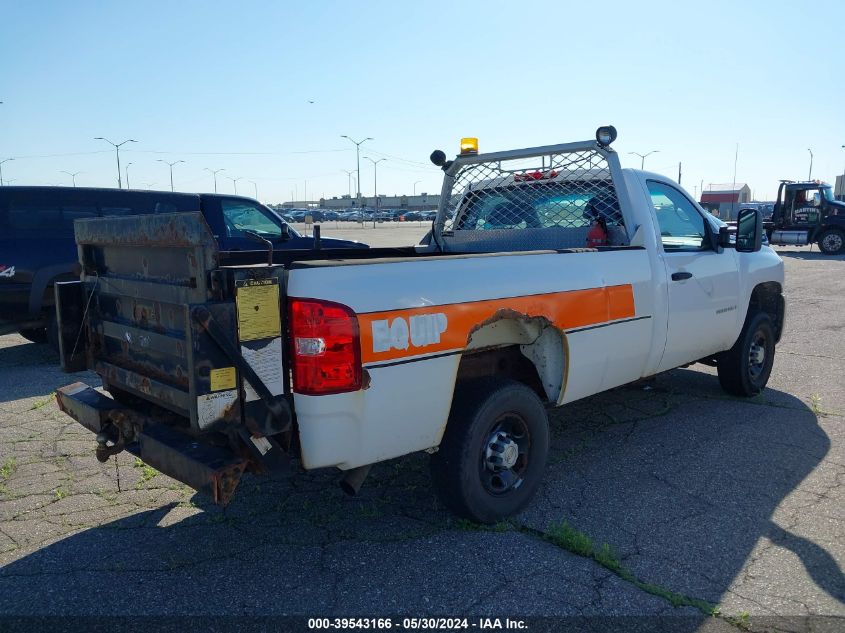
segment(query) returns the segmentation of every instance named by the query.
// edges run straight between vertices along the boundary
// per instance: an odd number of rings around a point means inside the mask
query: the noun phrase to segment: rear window
[[[8,207],[7,224],[8,228],[17,235],[22,237],[31,234],[48,237],[72,234],[74,220],[82,218],[98,217],[97,207],[65,206],[55,206],[21,203],[13,200]]]
[[[467,196],[467,203],[459,212],[459,217],[454,228],[460,230],[480,230],[566,227],[571,228],[588,227],[595,218],[602,217],[609,224],[621,224],[621,215],[616,197],[609,183],[589,181],[553,181],[540,183],[530,183],[476,190]]]
[[[200,210],[198,196],[187,194],[174,194],[154,192],[147,193],[81,189],[71,190],[58,188],[52,191],[46,188],[22,188],[9,191],[0,197],[0,229],[3,234],[16,238],[72,238],[74,220],[105,216],[123,216]]]

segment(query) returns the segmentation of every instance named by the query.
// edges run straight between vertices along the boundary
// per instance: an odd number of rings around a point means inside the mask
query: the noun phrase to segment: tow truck
[[[839,255],[845,253],[845,203],[835,200],[831,185],[818,180],[798,182],[781,179],[771,221],[763,224],[769,241],[772,245],[791,245],[804,246],[816,243],[821,252],[830,255]]]
[[[549,409],[696,361],[716,366],[722,389],[737,396],[751,397],[765,388],[785,321],[783,261],[764,244],[760,210],[741,210],[735,232],[703,210],[671,177],[622,167],[614,150],[615,128],[604,125],[591,140],[480,154],[477,139],[464,139],[455,159],[435,150],[430,159],[445,172],[439,207],[431,232],[416,247],[221,253],[205,220],[197,213],[76,220],[81,279],[56,286],[63,366],[69,371],[91,368],[102,378],[103,391],[78,382],[57,390],[60,409],[96,434],[96,455],[102,462],[125,449],[166,474],[227,504],[245,471],[259,473],[283,467],[294,457],[304,469],[335,468],[345,472],[340,484],[350,493],[358,492],[372,464],[420,451],[431,453],[431,480],[444,505],[462,517],[487,524],[519,512],[530,502],[542,480],[549,447]],[[587,237],[600,223],[607,240],[587,249]]]

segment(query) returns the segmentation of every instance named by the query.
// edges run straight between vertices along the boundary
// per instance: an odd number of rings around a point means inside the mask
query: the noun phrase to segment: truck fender
[[[63,275],[73,276],[75,263],[68,263],[56,264],[39,269],[33,276],[30,290],[29,305],[29,317],[39,317],[45,303],[44,299],[46,290],[48,286],[58,280]]]
[[[771,318],[774,326],[776,344],[780,341],[785,325],[785,299],[783,295],[781,285],[777,282],[772,281],[758,284],[753,288],[746,311],[743,326],[758,312],[766,312]],[[737,339],[741,334],[741,330],[737,335]]]
[[[553,403],[560,403],[564,395],[568,368],[568,348],[565,334],[545,317],[528,315],[501,308],[491,318],[477,326],[470,332],[465,353],[476,351],[518,346],[521,354],[533,364],[546,399]]]

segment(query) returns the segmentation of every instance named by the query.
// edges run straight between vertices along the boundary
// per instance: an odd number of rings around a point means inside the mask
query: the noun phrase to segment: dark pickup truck
[[[217,194],[194,194],[151,191],[55,187],[22,187],[0,187],[0,335],[17,331],[30,341],[57,344],[53,286],[55,282],[78,279],[78,255],[74,237],[73,223],[75,219],[109,216],[121,216],[183,212],[201,212],[212,231],[221,252],[235,254],[240,251],[268,251],[271,243],[274,249],[313,249],[316,238],[301,235],[270,209],[250,198]],[[368,248],[363,243],[321,237],[321,246],[325,248]]]

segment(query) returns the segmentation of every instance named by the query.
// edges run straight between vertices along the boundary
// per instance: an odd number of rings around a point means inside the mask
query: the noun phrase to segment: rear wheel
[[[726,392],[736,396],[747,397],[756,395],[764,389],[770,376],[774,361],[775,347],[775,335],[771,318],[767,313],[759,312],[748,318],[738,340],[731,349],[717,356],[717,368],[720,384]]]
[[[826,254],[831,255],[837,255],[845,252],[845,232],[839,229],[832,228],[826,230],[821,233],[818,239],[818,244],[821,251]]]
[[[521,383],[500,379],[483,379],[461,386],[456,390],[451,413],[440,447],[431,460],[432,478],[439,497],[446,507],[459,516],[481,523],[491,523],[517,513],[528,504],[542,481],[549,445],[548,420],[544,406],[533,390]]]

